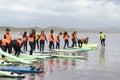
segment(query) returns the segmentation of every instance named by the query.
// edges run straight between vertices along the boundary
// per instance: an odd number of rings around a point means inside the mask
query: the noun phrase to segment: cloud
[[[42,26],[49,26],[53,25],[62,26],[84,26],[82,27],[89,26],[95,26],[93,27],[100,26],[120,26],[119,22],[120,20],[120,1],[118,0],[8,0],[0,0],[0,18],[2,18],[2,20],[0,20],[3,24],[1,25],[10,25],[19,26],[17,25],[26,26],[35,26],[33,25]],[[14,23],[16,22],[17,24]],[[29,22],[34,22],[32,23]]]

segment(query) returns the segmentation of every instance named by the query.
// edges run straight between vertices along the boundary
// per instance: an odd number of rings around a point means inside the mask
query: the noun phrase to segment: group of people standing
[[[5,32],[4,37],[1,41],[0,39],[0,46],[2,50],[6,52],[8,50],[9,55],[11,52],[12,54],[12,46],[13,48],[16,56],[20,56],[19,55],[21,51],[21,47],[23,46],[23,50],[26,51],[27,51],[27,47],[28,47],[27,45],[29,41],[30,49],[30,53],[28,54],[32,55],[34,50],[36,49],[36,44],[37,46],[37,48],[41,51],[39,52],[44,52],[45,42],[46,40],[47,44],[49,40],[49,47],[50,51],[52,48],[53,50],[55,46],[56,49],[60,49],[60,36],[64,35],[63,36],[64,42],[64,48],[63,46],[64,50],[66,47],[72,47],[77,46],[77,44],[78,42],[78,46],[81,47],[82,47],[83,42],[84,43],[87,44],[89,39],[89,37],[81,38],[83,39],[78,39],[77,33],[75,30],[71,35],[72,44],[73,45],[69,46],[69,42],[70,36],[68,33],[69,32],[64,31],[64,33],[60,32],[57,35],[55,39],[54,36],[54,31],[55,30],[51,29],[49,34],[48,37],[48,41],[46,35],[44,31],[45,30],[41,30],[40,35],[39,34],[35,29],[32,29],[28,37],[27,35],[27,31],[24,32],[22,38],[17,38],[12,40],[11,38],[10,29],[8,28],[6,28],[6,34]],[[102,47],[103,46],[105,46],[105,33],[104,35],[101,31],[100,33],[100,38]],[[54,43],[54,42],[56,42],[56,48]]]

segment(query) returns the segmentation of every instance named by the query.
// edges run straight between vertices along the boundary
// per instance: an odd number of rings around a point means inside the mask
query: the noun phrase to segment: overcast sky
[[[4,26],[8,26],[21,27],[19,26],[25,27],[33,26],[46,27],[51,26],[70,27],[120,27],[120,0],[0,0],[0,25]]]

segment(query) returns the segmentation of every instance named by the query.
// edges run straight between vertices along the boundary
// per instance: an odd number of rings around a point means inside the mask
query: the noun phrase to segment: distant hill
[[[55,32],[61,32],[66,31],[71,32],[75,31],[82,32],[91,33],[89,32],[94,32],[94,33],[102,31],[103,32],[109,32],[116,33],[120,33],[120,28],[116,27],[102,27],[96,28],[98,27],[94,28],[73,28],[75,27],[71,28],[64,28],[55,26],[51,26],[46,28],[36,27],[26,27],[24,28],[22,27],[23,28],[19,27],[15,28],[17,27],[8,27],[12,30],[10,31],[23,31],[21,32],[26,31],[31,31],[31,29],[36,29],[34,30],[39,31],[44,30],[48,32],[52,29],[54,29]],[[9,26],[0,26],[0,31],[5,31],[5,29]]]
[[[98,32],[103,31],[101,32],[106,32],[119,33],[120,32],[120,28],[116,27],[102,27],[98,28],[92,28],[88,30],[90,30]]]

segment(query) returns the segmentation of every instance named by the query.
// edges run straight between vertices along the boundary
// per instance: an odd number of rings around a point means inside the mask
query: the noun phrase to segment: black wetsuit
[[[38,40],[39,39],[35,40],[35,48],[36,50],[36,46],[37,44],[37,49],[39,49],[39,41]]]
[[[44,52],[45,40],[40,40],[40,52]]]
[[[29,41],[30,49],[30,53],[28,54],[32,55],[33,54],[33,50],[35,50],[35,37],[34,35],[36,34],[32,33],[29,35],[31,36],[29,37],[34,39],[34,41],[30,42],[32,41]]]
[[[8,44],[6,42],[6,46],[2,46],[2,40],[0,40],[0,46],[3,51],[7,52],[7,50]],[[6,56],[2,55],[2,58]]]
[[[25,37],[25,40],[23,42],[23,48],[24,52],[27,51],[27,36],[25,35],[23,35],[23,40]]]
[[[54,49],[54,42],[53,41],[49,41],[49,49]]]
[[[33,42],[29,42],[30,48],[30,55],[34,54],[33,53],[34,47],[35,47],[35,43]]]
[[[104,46],[105,46],[105,38],[103,39],[101,39],[101,45]]]
[[[82,45],[83,43],[81,39],[79,39],[78,42],[78,47],[82,47]]]
[[[56,49],[60,49],[60,42],[56,42]]]
[[[21,47],[19,43],[18,44],[17,40],[13,40],[12,43],[13,49],[14,47],[15,55],[18,57],[19,56],[21,51]]]
[[[64,43],[64,50],[67,44],[67,47],[69,47],[69,40],[64,40],[65,45]]]

